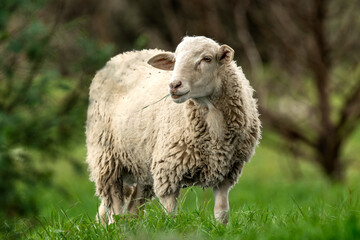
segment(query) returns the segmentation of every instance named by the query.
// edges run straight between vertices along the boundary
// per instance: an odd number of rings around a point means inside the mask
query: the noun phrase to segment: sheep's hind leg
[[[114,222],[114,217],[112,216],[117,215],[123,213],[124,205],[124,197],[123,184],[121,179],[117,179],[104,193],[102,197],[102,201],[98,211],[97,218],[101,223],[105,224],[106,222],[110,224]]]
[[[232,185],[227,182],[226,182],[219,184],[217,187],[213,188],[213,192],[215,201],[214,210],[214,215],[216,220],[224,225],[226,225],[228,221],[229,216],[228,214],[229,210],[229,206],[228,197],[229,191]]]

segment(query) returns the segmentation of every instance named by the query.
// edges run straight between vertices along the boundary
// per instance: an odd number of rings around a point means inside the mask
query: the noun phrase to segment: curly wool
[[[252,156],[261,134],[259,116],[252,89],[240,68],[233,62],[225,67],[218,73],[222,83],[219,91],[211,97],[209,105],[189,99],[185,104],[177,104],[169,99],[150,105],[157,100],[166,95],[168,80],[171,76],[171,72],[155,69],[145,63],[151,56],[163,52],[159,50],[144,50],[117,55],[100,71],[96,75],[90,88],[90,99],[86,129],[88,153],[87,158],[92,181],[96,182],[96,193],[110,204],[111,200],[110,195],[116,193],[122,200],[126,195],[123,188],[124,184],[128,186],[139,184],[146,187],[148,197],[154,194],[158,196],[164,196],[177,191],[182,187],[196,185],[204,187],[215,187],[226,179],[235,185],[242,170],[243,166]]]
[[[256,109],[256,103],[251,97],[253,91],[245,79],[241,80],[238,76],[244,76],[234,63],[227,67],[221,77],[223,85],[221,90],[221,94],[212,99],[213,109],[207,107],[190,100],[184,106],[186,123],[177,137],[164,142],[156,151],[152,165],[152,171],[155,182],[154,188],[156,195],[160,196],[175,192],[181,187],[194,185],[198,185],[202,187],[215,187],[225,179],[229,180],[232,184],[236,183],[243,166],[251,157],[258,142],[260,135],[260,123]],[[209,115],[216,114],[217,118],[209,120]],[[223,133],[218,133],[219,129]],[[221,121],[220,124],[215,121]]]

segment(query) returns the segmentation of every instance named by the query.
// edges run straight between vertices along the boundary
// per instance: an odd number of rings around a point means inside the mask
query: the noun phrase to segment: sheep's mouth
[[[191,91],[189,91],[183,94],[176,94],[172,93],[171,96],[173,99],[177,99],[189,93]]]

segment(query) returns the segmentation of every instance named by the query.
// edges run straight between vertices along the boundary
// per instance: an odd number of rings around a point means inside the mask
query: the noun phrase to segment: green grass
[[[185,205],[181,206],[176,215],[168,216],[157,202],[148,203],[144,214],[136,218],[128,216],[118,217],[116,223],[107,226],[103,226],[95,222],[92,216],[85,214],[70,218],[66,210],[54,209],[50,217],[39,219],[41,226],[32,230],[26,235],[26,239],[235,239],[241,238],[246,239],[358,239],[360,235],[359,197],[350,201],[341,197],[332,196],[337,200],[325,201],[320,193],[316,197],[321,198],[308,201],[303,198],[289,197],[287,206],[280,206],[276,204],[267,207],[259,206],[255,203],[242,204],[231,211],[229,224],[225,227],[216,223],[207,204],[201,204],[191,211]]]
[[[68,190],[68,194],[62,194],[55,190],[43,189],[39,191],[39,203],[42,207],[38,217],[27,219],[19,219],[15,222],[5,219],[1,228],[0,239],[360,239],[360,168],[358,161],[353,161],[347,172],[347,181],[343,183],[331,183],[323,176],[315,165],[307,163],[295,163],[291,157],[268,148],[266,144],[261,144],[250,164],[246,165],[238,184],[230,191],[230,221],[225,227],[215,221],[213,215],[213,199],[211,189],[190,188],[182,191],[177,215],[168,216],[156,200],[147,203],[145,212],[137,218],[129,216],[118,216],[116,223],[106,226],[99,224],[94,220],[99,201],[94,195],[94,185],[88,179],[85,163],[82,171],[76,171],[65,161],[58,161],[54,167],[56,171],[55,178],[56,182]],[[359,159],[357,155],[360,143],[360,135],[358,131],[350,142],[346,150],[349,158]],[[74,158],[85,159],[85,151],[84,146],[73,150]],[[270,140],[265,138],[265,142]]]

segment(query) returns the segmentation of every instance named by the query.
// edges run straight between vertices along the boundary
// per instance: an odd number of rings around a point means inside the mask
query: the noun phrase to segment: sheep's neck
[[[238,121],[243,122],[242,120],[243,116],[241,110],[241,100],[235,93],[240,89],[239,82],[235,79],[227,79],[225,76],[224,79],[220,79],[223,84],[215,94],[211,97],[206,97],[195,99],[196,105],[190,104],[192,111],[198,112],[197,116],[199,117],[198,121],[205,123],[212,139],[219,140],[223,139],[228,129],[233,130],[239,126]],[[197,122],[194,126],[200,126],[203,124],[197,124]],[[237,88],[236,90],[233,88]]]
[[[212,139],[219,140],[223,139],[224,135],[225,127],[225,120],[224,122],[223,112],[212,103],[209,98],[200,98],[195,101],[200,105],[197,106],[200,118],[199,121],[203,121],[207,126],[207,128]]]
[[[203,116],[203,120],[207,125],[211,136],[216,139],[222,139],[227,130],[238,130],[245,126],[245,115],[243,111],[242,100],[239,94],[241,91],[241,86],[235,74],[229,74],[229,71],[234,70],[229,68],[227,69],[228,73],[223,75],[218,76],[220,81],[222,85],[216,93],[211,97],[206,97],[197,99],[196,101],[199,105],[197,106],[199,112],[206,112],[201,116]],[[230,78],[226,76],[231,76]]]

